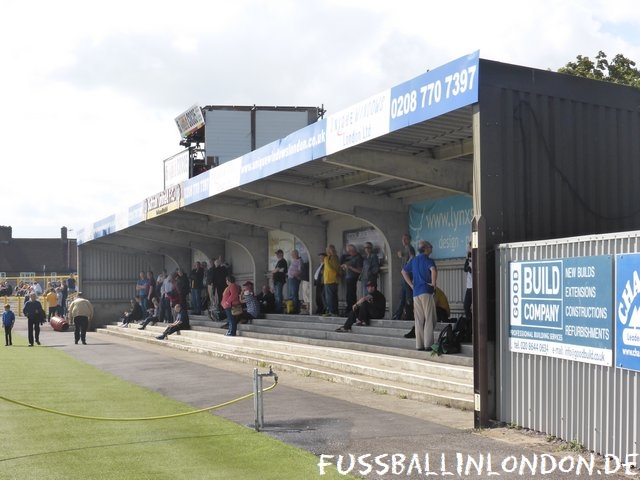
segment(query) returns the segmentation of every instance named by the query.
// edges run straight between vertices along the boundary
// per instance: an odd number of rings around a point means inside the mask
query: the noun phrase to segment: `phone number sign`
[[[392,88],[390,99],[390,131],[394,131],[438,116],[454,110],[478,102],[478,96],[479,50],[442,66],[434,70]]]

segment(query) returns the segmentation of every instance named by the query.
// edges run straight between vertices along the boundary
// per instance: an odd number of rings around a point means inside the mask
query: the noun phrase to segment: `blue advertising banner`
[[[316,122],[293,133],[284,138],[273,142],[232,161],[237,167],[240,172],[238,180],[240,186],[255,181],[326,155],[326,119],[321,119]],[[239,185],[231,185],[235,187]]]
[[[214,174],[212,170],[208,170],[183,182],[184,202],[184,206],[189,205],[209,197],[210,174]]]
[[[428,240],[434,247],[430,258],[437,259],[466,258],[467,247],[471,237],[471,224],[473,217],[473,208],[471,196],[458,195],[436,200],[412,204],[409,208],[409,230],[416,247],[419,240]]]
[[[635,371],[640,371],[640,254],[622,254],[616,256],[616,289],[615,298],[616,320],[616,366]]]
[[[612,366],[613,356],[612,293],[612,256],[595,256],[525,262],[510,262],[510,351],[548,356],[607,366]]]
[[[394,131],[404,127],[416,124],[454,110],[478,102],[478,83],[479,51],[460,58],[397,86],[391,88],[390,123],[389,131]]]

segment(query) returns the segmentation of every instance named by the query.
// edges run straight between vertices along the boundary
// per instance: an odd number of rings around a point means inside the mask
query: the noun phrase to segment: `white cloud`
[[[65,0],[54,2],[36,0],[32,2],[4,1],[0,27],[0,58],[4,72],[0,94],[0,136],[5,198],[10,199],[11,208],[4,210],[1,223],[13,226],[14,236],[58,236],[63,224],[75,230],[125,208],[162,189],[162,161],[181,149],[173,118],[191,105],[235,104],[324,106],[331,113],[479,48],[482,58],[554,70],[581,55],[595,56],[600,49],[611,57],[618,53],[640,62],[640,11],[633,0],[568,0],[564,1],[460,0],[454,4],[419,0],[336,0],[320,2],[236,0],[227,3],[196,0],[182,4],[166,0],[153,2],[113,0],[107,3]]]

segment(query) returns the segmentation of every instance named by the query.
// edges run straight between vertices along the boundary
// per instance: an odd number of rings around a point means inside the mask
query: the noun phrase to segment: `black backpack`
[[[454,336],[458,337],[459,343],[472,343],[472,325],[471,321],[464,316],[460,316],[457,320],[453,329]]]
[[[440,333],[438,339],[432,347],[432,355],[452,354],[461,352],[460,343],[454,334],[452,325],[449,322]]]

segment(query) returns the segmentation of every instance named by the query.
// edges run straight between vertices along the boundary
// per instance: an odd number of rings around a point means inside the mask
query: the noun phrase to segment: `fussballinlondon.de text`
[[[485,476],[499,476],[503,474],[516,474],[527,477],[551,475],[561,473],[571,473],[582,476],[620,474],[634,476],[638,474],[635,470],[637,454],[628,454],[624,460],[614,455],[606,455],[602,458],[595,455],[568,455],[558,458],[550,454],[514,455],[498,458],[489,453],[472,455],[460,453],[450,454],[409,454],[396,453],[394,454],[360,454],[334,455],[320,454],[318,463],[319,475],[325,475],[327,467],[335,467],[339,474],[368,475],[372,473],[379,476],[404,476],[415,475],[452,477]]]

